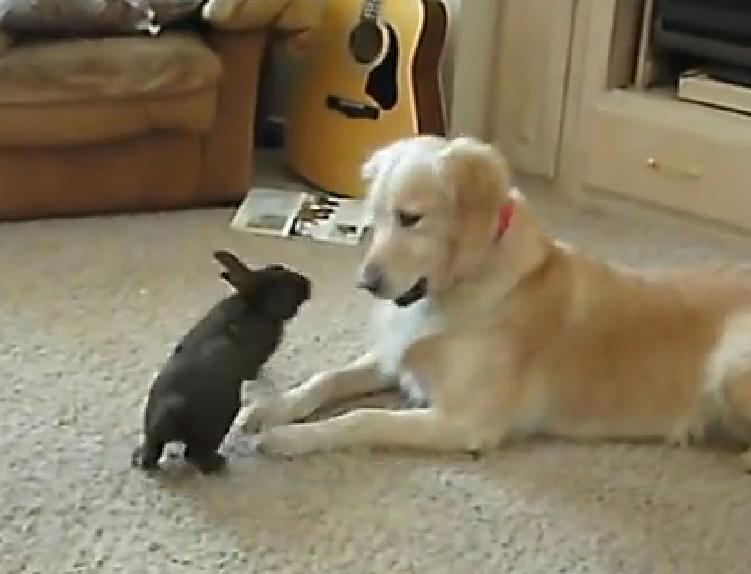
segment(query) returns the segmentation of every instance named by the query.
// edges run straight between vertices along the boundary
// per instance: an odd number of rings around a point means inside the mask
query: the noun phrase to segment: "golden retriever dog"
[[[447,139],[424,136],[399,141],[377,151],[362,169],[369,186],[374,231],[372,242],[361,267],[359,285],[375,297],[374,343],[370,352],[346,367],[321,373],[269,402],[249,406],[245,429],[258,432],[259,450],[288,456],[351,446],[404,447],[437,451],[481,451],[496,447],[511,436],[542,434],[575,439],[665,440],[682,446],[702,439],[709,429],[721,428],[746,442],[751,435],[751,273],[748,268],[639,272],[594,260],[546,236],[521,195],[510,186],[507,163],[493,147],[468,138]],[[413,409],[360,408],[316,422],[299,422],[325,404],[399,385],[415,400]]]

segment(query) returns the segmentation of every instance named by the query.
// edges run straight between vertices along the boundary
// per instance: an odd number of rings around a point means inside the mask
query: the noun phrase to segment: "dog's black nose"
[[[377,294],[382,290],[385,282],[383,273],[379,266],[373,264],[369,264],[365,266],[357,283],[357,287],[366,290],[372,294]]]

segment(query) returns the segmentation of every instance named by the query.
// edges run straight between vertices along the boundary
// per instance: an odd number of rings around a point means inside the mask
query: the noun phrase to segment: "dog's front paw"
[[[260,427],[259,420],[256,415],[256,407],[255,403],[241,408],[234,423],[234,427],[242,433],[249,434],[254,434]]]
[[[237,419],[237,425],[244,434],[255,434],[263,427],[268,426],[269,422],[274,418],[273,408],[269,402],[265,401],[257,401],[247,406],[242,408]]]
[[[288,417],[288,413],[282,401],[271,399],[261,399],[248,406],[241,409],[237,419],[237,425],[241,431],[247,434],[255,434],[264,428],[281,425],[291,422]]]
[[[310,440],[310,435],[306,435],[300,432],[292,425],[268,428],[262,431],[255,437],[255,447],[258,452],[268,456],[275,456],[290,457],[308,454],[317,450]]]

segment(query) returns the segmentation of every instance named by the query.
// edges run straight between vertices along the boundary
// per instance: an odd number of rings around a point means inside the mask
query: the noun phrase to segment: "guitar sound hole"
[[[387,50],[382,62],[370,72],[366,86],[366,93],[372,97],[383,110],[392,110],[398,101],[399,44],[398,37],[392,26],[385,23],[388,34]]]
[[[383,46],[383,37],[380,29],[376,22],[361,22],[351,31],[349,41],[350,49],[355,60],[361,64],[369,64],[376,60],[381,53]]]

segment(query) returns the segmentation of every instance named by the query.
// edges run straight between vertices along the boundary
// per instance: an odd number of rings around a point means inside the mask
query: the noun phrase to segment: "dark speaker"
[[[671,52],[692,57],[727,74],[736,69],[741,76],[747,77],[751,69],[751,0],[658,0],[656,7],[655,30],[654,38],[657,48],[664,52]]]

